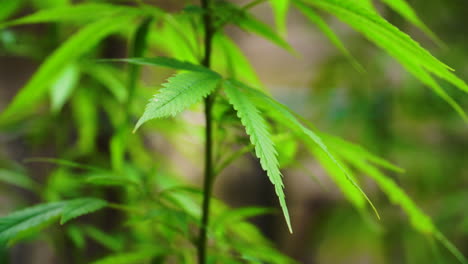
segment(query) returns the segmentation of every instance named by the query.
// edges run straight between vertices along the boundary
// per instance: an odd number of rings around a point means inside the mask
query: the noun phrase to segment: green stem
[[[209,223],[209,219],[211,196],[213,185],[214,174],[213,173],[212,136],[212,108],[214,101],[214,95],[209,95],[205,100],[205,117],[206,121],[205,144],[205,158],[204,177],[203,194],[202,215],[198,245],[198,260],[199,264],[206,264],[207,254],[207,232]],[[204,44],[205,50],[202,65],[209,68],[211,63],[212,39],[214,32],[212,22],[212,18],[210,10],[211,0],[201,0],[201,5],[205,12],[203,16],[204,28],[205,29]]]

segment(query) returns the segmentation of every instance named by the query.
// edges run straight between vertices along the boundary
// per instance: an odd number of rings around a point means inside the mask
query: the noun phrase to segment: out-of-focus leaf
[[[150,261],[153,258],[162,253],[164,253],[159,250],[155,249],[151,248],[152,249],[147,249],[139,250],[134,252],[122,253],[111,255],[108,256],[93,262],[91,263],[94,264],[136,264]]]
[[[78,149],[81,153],[88,153],[92,151],[95,147],[98,128],[98,119],[96,105],[96,97],[92,90],[91,91],[89,86],[85,88],[76,91],[72,101],[73,116],[75,120],[78,133],[78,139],[77,143]]]
[[[88,236],[97,242],[109,249],[116,252],[120,252],[123,250],[124,246],[124,241],[121,236],[111,235],[104,232],[92,226],[86,226],[83,230]]]
[[[80,216],[94,212],[103,208],[107,205],[107,202],[103,200],[94,198],[85,198],[69,201],[63,209],[62,216],[59,224],[64,224],[70,220]]]
[[[420,29],[426,34],[436,43],[439,45],[442,45],[442,41],[432,32],[418,16],[411,6],[408,4],[406,0],[380,0],[383,2],[410,22],[414,25]]]
[[[304,4],[298,0],[293,0],[294,5],[298,8],[298,10],[304,14],[304,16],[308,18],[311,22],[315,24],[318,28],[330,41],[335,47],[347,57],[355,68],[360,71],[363,71],[363,67],[359,64],[342,42],[339,38],[329,26],[323,18],[319,15],[311,8]]]
[[[277,28],[280,33],[284,35],[286,33],[287,17],[290,1],[288,0],[269,0],[270,4],[272,7],[275,19],[275,23]]]
[[[185,61],[181,61],[173,58],[165,57],[157,57],[153,58],[138,58],[116,59],[112,61],[122,61],[134,64],[143,65],[157,66],[170,68],[178,70],[183,70],[197,72],[213,73],[212,71],[200,65],[193,64],[189,62]]]
[[[92,65],[87,65],[84,70],[87,74],[91,76],[100,83],[107,89],[109,90],[111,94],[115,97],[117,101],[122,103],[126,101],[128,97],[128,92],[123,81],[119,76],[121,73],[116,69],[110,66],[99,64],[94,64]]]
[[[0,244],[3,244],[21,235],[26,232],[37,229],[46,224],[50,221],[60,216],[61,213],[66,202],[56,202],[54,203],[42,204],[18,211],[10,214],[4,217],[0,218]]]
[[[0,21],[2,21],[6,19],[15,13],[16,11],[20,9],[23,4],[23,0],[3,0],[5,1],[0,1]],[[1,25],[0,27],[1,29]]]
[[[229,226],[234,224],[237,222],[243,221],[248,218],[266,214],[274,212],[271,208],[253,207],[243,208],[237,209],[227,210],[216,218],[214,218],[212,222],[211,227],[214,233],[218,233],[222,232],[224,228],[229,228]]]
[[[121,14],[133,14],[137,15],[143,12],[138,9],[127,6],[122,6],[100,3],[87,3],[85,4],[62,6],[56,6],[52,8],[47,8],[30,15],[21,17],[21,18],[3,23],[0,23],[0,28],[5,27],[24,24],[44,23],[55,22],[89,22],[104,18]],[[4,2],[22,2],[17,0],[5,0]]]
[[[453,98],[448,95],[431,75],[432,74],[452,84],[461,90],[468,92],[468,85],[462,80],[452,73],[450,67],[440,61],[422,47],[408,35],[404,33],[373,11],[366,9],[350,0],[303,0],[306,2],[318,8],[328,12],[334,15],[365,36],[392,56],[409,72],[429,87],[452,107],[463,119],[468,120],[466,113]]]
[[[157,93],[147,106],[144,113],[135,126],[135,131],[144,123],[152,119],[173,116],[177,114],[196,103],[215,90],[222,77],[213,72],[185,72],[177,74],[173,77],[169,78],[167,83],[163,84],[164,87]]]
[[[343,156],[355,167],[365,173],[375,181],[379,187],[387,196],[391,202],[401,207],[409,217],[411,223],[415,229],[424,234],[427,234],[432,236],[439,240],[461,263],[468,263],[461,252],[450,242],[444,236],[433,223],[430,217],[426,215],[400,187],[390,178],[386,176],[374,167],[368,164],[358,156],[346,154]]]
[[[86,26],[70,38],[49,56],[39,68],[35,74],[21,90],[0,116],[0,124],[17,120],[33,110],[35,105],[44,97],[51,82],[56,79],[65,65],[81,56],[87,52],[103,39],[109,35],[117,32],[132,22],[135,16],[119,16],[118,18],[106,19],[100,20]]]
[[[0,181],[6,182],[6,183],[30,190],[35,190],[37,187],[37,183],[35,182],[25,174],[15,171],[4,169],[0,169]]]
[[[244,81],[253,85],[257,87],[263,87],[257,74],[249,61],[240,49],[229,37],[224,34],[216,34],[213,39],[216,48],[220,49],[219,51],[215,50],[220,54],[224,54],[224,56],[221,55],[213,57],[213,64],[215,64],[214,68],[226,67],[226,70],[230,77],[238,79]]]
[[[59,112],[71,95],[74,89],[78,82],[79,78],[79,69],[76,65],[72,64],[64,68],[62,74],[58,78],[56,82],[52,86],[50,91],[51,103],[51,108],[52,112]]]

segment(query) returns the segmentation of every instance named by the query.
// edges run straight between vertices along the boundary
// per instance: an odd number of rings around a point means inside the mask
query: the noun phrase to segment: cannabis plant
[[[273,98],[259,80],[246,57],[224,29],[230,25],[265,39],[294,55],[299,55],[285,39],[287,15],[290,8],[296,9],[315,25],[347,59],[357,72],[365,71],[328,24],[325,15],[332,15],[348,25],[398,61],[402,67],[444,100],[464,119],[468,119],[463,109],[444,89],[440,82],[448,83],[467,93],[468,85],[454,74],[452,69],[440,61],[408,35],[384,19],[370,0],[270,0],[275,22],[274,29],[251,13],[252,8],[267,1],[255,0],[243,5],[221,0],[184,1],[186,5],[174,12],[139,1],[127,4],[84,1],[74,4],[64,0],[36,1],[32,3],[17,0],[0,2],[0,27],[10,40],[2,43],[5,53],[26,56],[36,55],[41,62],[36,72],[0,114],[0,125],[7,135],[18,133],[43,146],[48,144],[54,157],[35,157],[24,161],[30,164],[51,164],[46,182],[41,182],[13,159],[4,162],[0,171],[0,180],[35,194],[43,203],[13,212],[0,219],[0,242],[5,256],[13,244],[32,238],[49,239],[63,255],[70,255],[76,263],[295,263],[280,252],[246,219],[257,215],[271,213],[269,209],[255,207],[232,209],[212,196],[214,182],[222,171],[244,154],[253,153],[274,188],[287,227],[291,233],[295,230],[290,219],[281,170],[293,154],[288,148],[288,142],[298,143],[320,163],[349,202],[364,216],[370,207],[376,218],[383,218],[361,186],[360,173],[370,177],[391,202],[401,207],[415,230],[438,241],[462,263],[466,263],[464,256],[437,228],[432,221],[384,171],[402,172],[400,168],[357,145],[318,130],[307,120]],[[203,184],[201,190],[185,183],[169,165],[170,161],[163,153],[151,150],[146,143],[155,130],[177,146],[185,133],[203,141]],[[426,34],[438,45],[444,45],[404,0],[380,0],[381,4],[388,6]],[[22,25],[44,23],[55,25],[46,38],[56,40],[53,52],[46,41],[19,45],[15,41],[28,40],[28,35],[14,27]],[[205,122],[203,128],[183,118],[173,118],[188,109],[195,109],[201,104]],[[151,71],[149,81],[159,81],[171,74],[158,90],[146,89],[142,76],[142,66]],[[125,51],[110,56],[104,51],[112,40],[129,42]],[[38,10],[34,13],[10,20],[24,5]],[[90,241],[107,249],[108,255],[96,254],[89,250]],[[62,227],[47,234],[38,231],[58,221]],[[48,96],[50,113],[43,106]],[[104,138],[109,142],[97,144],[98,138]]]

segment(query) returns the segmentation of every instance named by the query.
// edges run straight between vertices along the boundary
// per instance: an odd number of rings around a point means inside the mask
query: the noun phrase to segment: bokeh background
[[[467,125],[450,107],[430,90],[404,71],[398,63],[344,24],[331,17],[327,20],[365,71],[360,73],[328,40],[319,30],[294,9],[289,12],[287,40],[300,54],[295,56],[257,37],[230,27],[228,32],[250,60],[260,79],[276,99],[295,110],[323,131],[359,144],[404,169],[404,174],[388,173],[434,221],[437,226],[464,254],[468,256],[468,146]],[[290,208],[294,234],[288,233],[281,214],[265,215],[252,220],[281,251],[302,263],[332,264],[427,263],[457,263],[439,243],[413,230],[406,215],[380,192],[371,181],[363,182],[364,189],[375,203],[382,217],[379,222],[371,213],[363,215],[356,211],[314,159],[295,146],[296,155],[288,168],[283,171],[288,204]],[[106,105],[98,107],[92,104],[99,101],[100,95],[76,90],[71,101],[58,112],[50,114],[46,102],[23,121],[0,131],[0,167],[21,170],[37,182],[40,190],[35,192],[4,183],[0,184],[0,214],[4,215],[15,209],[43,201],[50,201],[69,195],[65,193],[74,183],[62,175],[65,171],[55,164],[24,162],[30,157],[58,157],[90,164],[108,164],[108,144],[114,134]],[[468,2],[464,0],[409,0],[422,19],[446,45],[436,46],[428,37],[385,6],[376,6],[384,17],[417,40],[440,59],[455,69],[458,76],[468,81]],[[41,63],[72,31],[71,27],[50,23],[0,29],[0,109],[4,109]],[[154,125],[154,129],[136,149],[154,149],[138,161],[143,165],[153,163],[152,159],[165,159],[183,180],[200,186],[202,171],[202,133],[181,127],[176,138],[163,128],[175,120],[166,120]],[[247,155],[234,163],[216,180],[215,195],[234,207],[249,206],[278,207],[274,191],[255,158]],[[69,263],[65,248],[53,248],[51,243],[30,241],[11,248],[9,260],[13,264],[46,263]],[[127,41],[118,36],[107,38],[96,52],[98,58],[126,57]],[[138,95],[138,102],[145,102],[154,92],[154,88],[171,73],[162,71],[157,75],[146,67],[143,71],[143,89]],[[26,15],[55,1],[25,1],[8,19]],[[109,212],[94,220],[97,226],[115,227],[121,216]],[[266,3],[251,9],[259,18],[273,25],[272,11]],[[183,122],[202,127],[204,118],[196,110],[182,114]],[[183,6],[183,1],[144,1],[178,12]],[[443,86],[468,110],[468,96],[449,85]],[[80,82],[100,90],[107,81],[95,84],[87,77]],[[118,193],[109,190],[108,197],[119,201]],[[95,245],[87,250],[99,252],[107,250]],[[136,112],[142,112],[144,104],[135,105]],[[73,106],[85,104],[82,109]]]

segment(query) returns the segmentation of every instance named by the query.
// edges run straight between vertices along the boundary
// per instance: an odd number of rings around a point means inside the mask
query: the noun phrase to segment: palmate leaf
[[[247,133],[250,137],[251,142],[255,147],[256,156],[260,159],[260,163],[263,170],[265,170],[270,180],[273,184],[281,206],[288,227],[291,233],[292,231],[289,214],[286,203],[283,189],[284,187],[277,157],[277,153],[271,137],[269,129],[266,122],[255,105],[245,93],[241,91],[235,81],[229,80],[224,82],[225,86],[225,91],[229,101],[237,112],[237,114],[245,128]]]
[[[468,85],[454,74],[451,71],[452,69],[437,59],[410,37],[388,22],[376,13],[357,4],[350,0],[302,0],[305,2],[330,13],[334,15],[364,35],[371,41],[383,49],[401,63],[406,70],[411,73],[422,82],[434,90],[437,94],[454,108],[465,120],[468,120],[465,112],[440,86],[431,74],[437,76],[464,91],[468,93]]]
[[[131,24],[135,16],[128,15],[109,19],[100,20],[84,27],[77,33],[71,37],[48,57],[28,82],[21,90],[0,116],[0,124],[12,121],[25,115],[25,113],[34,109],[34,105],[46,95],[50,84],[58,77],[63,67],[87,52],[103,39],[108,36],[121,30]]]
[[[97,199],[83,198],[84,199],[79,199],[41,204],[12,213],[4,217],[0,217],[0,244],[3,244],[22,235],[39,229],[52,221],[62,215],[62,221],[63,223],[73,218],[89,213],[93,212],[102,208],[106,205],[105,201]]]
[[[169,78],[167,83],[163,84],[163,88],[157,93],[147,106],[142,116],[136,124],[134,131],[138,129],[142,124],[152,119],[173,116],[181,112],[192,105],[200,101],[216,89],[221,78],[221,76],[213,72],[185,72],[177,74],[173,77]]]

